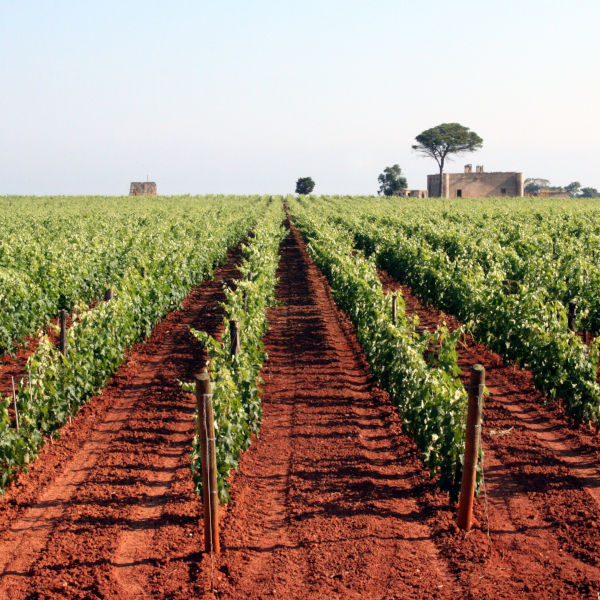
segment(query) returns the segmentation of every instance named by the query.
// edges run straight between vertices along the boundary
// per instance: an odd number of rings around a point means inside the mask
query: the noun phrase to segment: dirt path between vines
[[[490,393],[485,402],[482,443],[485,454],[484,466],[491,542],[487,537],[486,505],[483,497],[476,503],[478,526],[465,540],[450,529],[439,528],[438,547],[453,560],[462,581],[469,586],[475,598],[597,598],[600,591],[600,471],[598,464],[600,441],[597,435],[583,427],[569,426],[560,407],[544,407],[544,397],[534,389],[530,373],[505,365],[500,357],[466,335],[457,348],[463,381],[467,385],[471,365],[480,362],[486,369],[486,383]],[[407,315],[418,315],[420,324],[431,330],[445,322],[452,330],[460,325],[455,318],[424,304],[405,286],[401,286],[383,271],[380,275],[385,291],[400,289],[405,301]],[[469,570],[460,569],[460,562],[472,561]]]
[[[428,508],[419,504],[418,497],[431,486],[412,443],[402,434],[397,414],[385,395],[371,384],[367,365],[349,324],[335,306],[326,281],[309,258],[297,231],[283,242],[277,293],[280,306],[268,312],[270,327],[264,342],[269,356],[264,369],[264,417],[260,436],[243,456],[232,486],[232,500],[222,524],[223,553],[215,562],[215,594],[208,593],[210,569],[204,569],[207,597],[235,599],[281,598],[300,599],[460,598],[468,595],[448,570],[448,563],[440,556],[424,518]]]
[[[177,379],[192,380],[205,359],[202,349],[189,335],[189,325],[216,334],[221,326],[222,311],[217,302],[224,301],[223,282],[237,277],[236,263],[240,260],[239,250],[229,254],[227,263],[215,272],[214,279],[194,289],[184,301],[182,310],[171,313],[155,328],[148,342],[134,346],[126,361],[101,395],[92,399],[63,431],[61,441],[46,445],[28,475],[22,475],[0,502],[0,599],[136,598],[167,598],[185,588],[181,598],[193,598],[202,545],[201,505],[192,490],[189,455],[194,428],[194,399],[180,392]]]

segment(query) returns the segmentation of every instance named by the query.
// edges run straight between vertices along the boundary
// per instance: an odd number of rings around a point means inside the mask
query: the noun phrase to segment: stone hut
[[[150,195],[157,196],[157,184],[154,182],[132,182],[130,186],[130,191],[129,196],[135,196]]]

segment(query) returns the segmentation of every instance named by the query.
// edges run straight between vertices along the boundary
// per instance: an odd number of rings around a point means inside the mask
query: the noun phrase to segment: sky
[[[526,177],[543,177],[560,186],[575,180],[600,189],[598,158],[600,154],[600,1],[506,0],[497,3],[490,0],[366,0],[138,1],[0,0],[0,194],[128,194],[130,181],[156,180],[160,194],[252,193],[293,193],[297,177],[310,176],[316,181],[315,194],[375,194],[378,176],[387,165],[400,164],[411,188],[426,188],[426,174],[437,172],[435,161],[418,155],[410,148],[419,132],[444,122],[460,122],[483,137],[483,150],[455,158],[446,171],[461,172],[464,164],[483,165],[487,171],[523,171]]]

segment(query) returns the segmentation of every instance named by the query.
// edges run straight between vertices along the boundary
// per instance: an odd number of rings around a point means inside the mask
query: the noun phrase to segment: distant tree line
[[[526,194],[538,194],[543,190],[547,191],[567,194],[571,197],[576,198],[586,198],[599,197],[600,195],[597,189],[592,187],[582,187],[580,182],[575,181],[565,186],[551,186],[549,179],[539,178],[527,178],[524,183],[524,190]]]

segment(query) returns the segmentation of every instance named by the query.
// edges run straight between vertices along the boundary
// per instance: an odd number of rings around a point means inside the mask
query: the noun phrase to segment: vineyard
[[[332,196],[182,196],[129,198],[5,197],[0,204],[0,585],[0,598],[375,598],[600,598],[600,263],[600,204],[598,200],[373,198]],[[473,498],[466,483],[471,475],[476,499],[466,527],[460,514]],[[469,418],[478,401],[483,413],[482,427]],[[474,373],[485,373],[485,387],[472,384]]]

